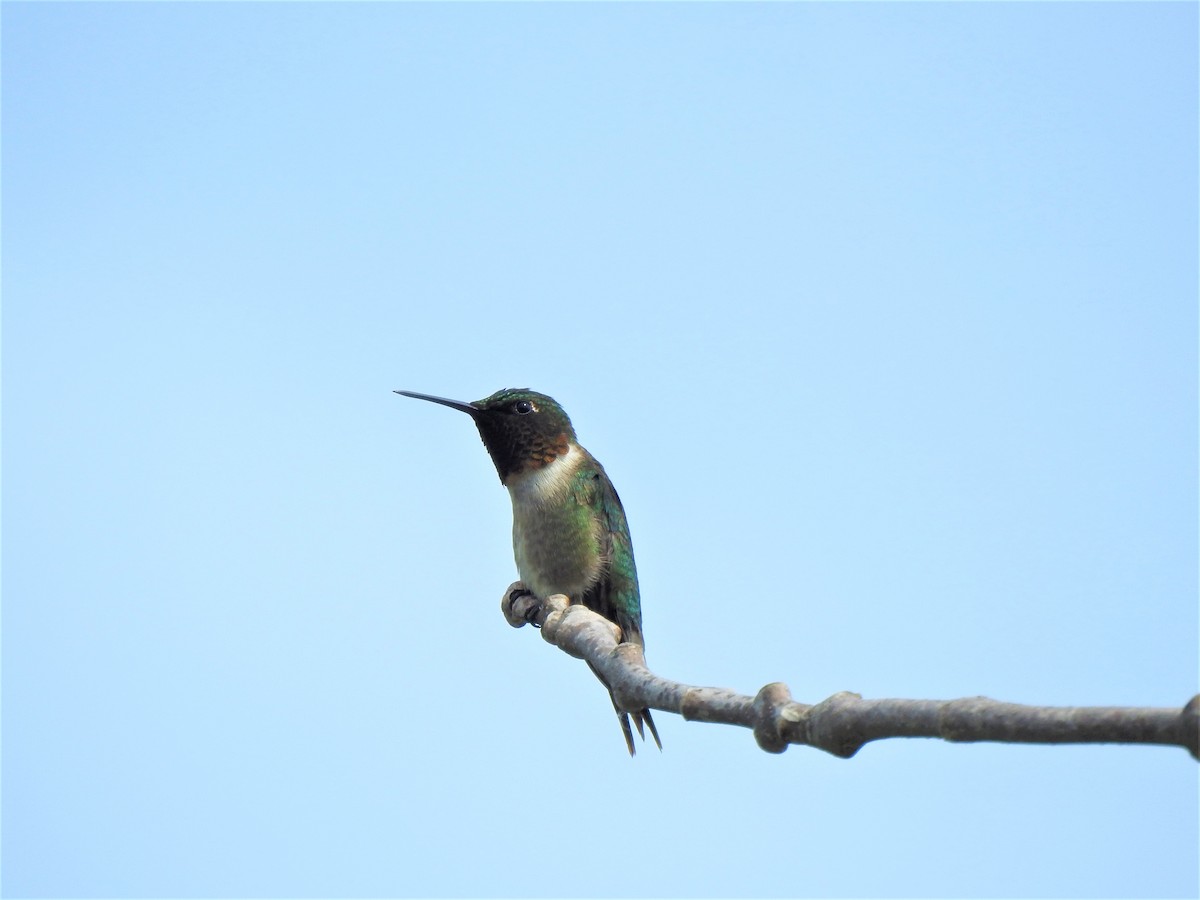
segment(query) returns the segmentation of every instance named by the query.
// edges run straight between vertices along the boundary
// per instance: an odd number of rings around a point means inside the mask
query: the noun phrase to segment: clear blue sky
[[[1197,6],[1193,4],[517,5],[3,4],[3,890],[9,897],[598,896],[1196,897],[1198,765],[1182,749],[873,743],[848,762],[802,748],[767,756],[747,732],[657,716],[666,750],[627,758],[607,697],[585,667],[501,619],[499,595],[513,577],[508,499],[467,418],[391,394],[396,387],[474,400],[504,386],[530,386],[559,398],[622,492],[640,565],[649,663],[666,677],[748,691],[781,679],[805,702],[850,689],[872,697],[989,697],[1036,704],[1181,706],[1197,689]]]

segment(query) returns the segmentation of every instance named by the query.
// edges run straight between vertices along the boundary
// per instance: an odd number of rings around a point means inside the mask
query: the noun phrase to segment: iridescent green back
[[[636,567],[627,521],[619,496],[599,463],[590,457],[575,475],[574,491],[577,503],[594,510],[601,520],[604,542],[600,550],[607,563],[604,574],[582,599],[583,604],[618,625],[622,630],[625,641],[642,644],[640,598]]]

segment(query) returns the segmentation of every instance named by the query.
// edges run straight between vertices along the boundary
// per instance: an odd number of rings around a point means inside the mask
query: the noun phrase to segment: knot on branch
[[[595,647],[607,644],[616,645],[617,628],[582,605],[572,605],[567,595],[555,594],[542,601],[542,636],[544,640],[557,646],[571,656],[582,659],[592,659],[596,652]]]
[[[849,758],[855,755],[867,741],[861,729],[864,724],[860,708],[862,698],[859,694],[842,691],[834,694],[809,709],[807,719],[808,741],[811,745],[842,758]]]
[[[544,639],[552,643],[560,643],[560,632],[566,623],[565,619],[570,609],[570,603],[569,598],[561,594],[555,594],[541,601],[538,619],[542,629],[542,635]]]
[[[787,748],[789,741],[785,733],[785,718],[788,709],[792,704],[791,694],[786,684],[778,681],[767,685],[760,689],[753,702],[754,717],[753,734],[760,748],[770,753],[783,753]]]
[[[980,718],[1002,705],[986,697],[968,697],[943,702],[938,705],[938,734],[946,740],[962,742],[976,740]],[[1003,724],[1014,723],[1009,727],[1015,727],[1019,717],[1010,714],[1007,719],[1002,720]]]

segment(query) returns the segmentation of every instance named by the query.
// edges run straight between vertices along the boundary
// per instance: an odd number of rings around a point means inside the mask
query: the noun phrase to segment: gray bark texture
[[[538,600],[517,581],[505,591],[501,604],[506,620],[515,627],[531,624],[538,626],[544,639],[574,657],[589,661],[602,675],[623,708],[632,711],[646,708],[679,714],[686,720],[738,725],[752,730],[759,747],[768,752],[781,753],[793,744],[812,746],[843,758],[852,757],[868,741],[899,737],[925,737],[957,742],[1152,744],[1183,747],[1200,760],[1200,694],[1179,708],[1101,707],[1045,707],[1024,705],[977,697],[946,700],[865,699],[857,694],[842,691],[813,705],[793,701],[789,690],[783,682],[769,683],[751,697],[728,689],[687,685],[664,678],[648,670],[640,646],[621,642],[617,626],[583,606],[573,605],[561,594]]]

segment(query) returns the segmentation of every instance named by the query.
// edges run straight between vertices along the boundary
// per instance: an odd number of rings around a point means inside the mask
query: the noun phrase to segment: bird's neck
[[[549,458],[539,458],[510,475],[504,482],[515,504],[522,505],[529,503],[540,505],[564,498],[570,490],[573,476],[588,454],[576,442],[567,440],[562,451]]]

